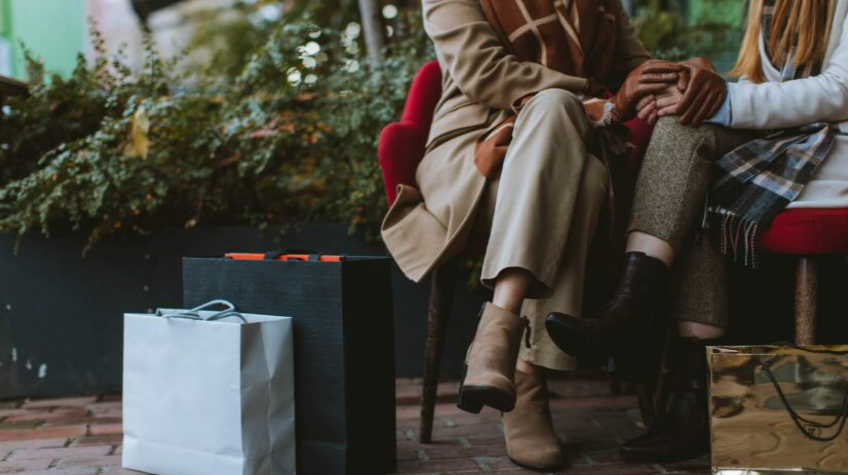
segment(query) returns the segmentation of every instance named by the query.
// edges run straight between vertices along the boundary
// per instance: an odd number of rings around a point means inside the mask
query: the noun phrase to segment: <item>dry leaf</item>
[[[137,158],[146,159],[148,155],[150,143],[148,136],[150,124],[144,108],[140,106],[133,115],[131,122],[129,141],[124,149],[124,156],[130,158]]]

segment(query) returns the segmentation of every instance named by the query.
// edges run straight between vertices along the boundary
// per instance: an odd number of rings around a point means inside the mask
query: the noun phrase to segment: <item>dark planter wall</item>
[[[357,255],[385,255],[384,245],[348,233],[345,225],[308,225],[281,235],[275,231],[261,232],[249,227],[216,227],[166,230],[148,238],[134,237],[112,238],[98,245],[84,258],[80,255],[86,241],[78,236],[45,238],[35,235],[23,239],[18,253],[14,254],[14,238],[0,234],[0,398],[27,396],[62,396],[120,390],[122,361],[122,316],[124,312],[145,312],[160,307],[177,307],[181,305],[181,258],[185,256],[214,256],[229,252],[259,252],[277,248],[306,248]],[[414,285],[395,268],[393,272],[397,376],[417,376],[421,374],[429,282]],[[450,324],[443,367],[446,375],[457,375],[464,349],[473,335],[478,308],[483,296],[468,294],[464,281],[457,284],[457,298]]]
[[[181,257],[186,256],[214,256],[233,251],[255,252],[284,247],[318,249],[328,253],[339,252],[355,255],[384,255],[382,243],[368,241],[359,236],[349,236],[344,225],[312,225],[292,230],[280,238],[276,232],[263,233],[248,227],[219,227],[166,230],[148,238],[113,238],[95,247],[84,259],[81,255],[84,238],[27,236],[16,256],[12,237],[0,234],[0,398],[75,395],[120,390],[122,361],[122,316],[124,312],[143,312],[157,308],[181,306]],[[729,283],[733,293],[731,340],[737,343],[765,343],[792,338],[793,260],[786,258],[765,258],[760,272],[734,269]],[[393,271],[395,326],[396,374],[404,377],[421,375],[429,282],[411,284],[396,267]],[[822,261],[820,281],[820,341],[827,343],[848,343],[848,314],[846,304],[848,285],[843,257]],[[444,376],[457,376],[466,347],[475,333],[477,309],[486,296],[485,292],[468,293],[464,277],[457,282],[456,299],[450,319],[443,368]]]

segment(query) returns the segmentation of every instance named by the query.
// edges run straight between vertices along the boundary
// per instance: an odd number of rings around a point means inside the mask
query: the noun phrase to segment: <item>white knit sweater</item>
[[[809,78],[780,82],[780,73],[767,60],[763,61],[765,74],[769,82],[761,84],[754,84],[744,79],[728,85],[732,115],[731,128],[761,130],[787,128],[818,122],[830,122],[836,135],[836,141],[830,153],[796,201],[790,204],[788,208],[848,208],[848,29],[844,26],[848,13],[848,0],[836,0],[833,9],[833,19],[827,52],[821,74]],[[760,54],[766,58],[762,37],[760,43]]]

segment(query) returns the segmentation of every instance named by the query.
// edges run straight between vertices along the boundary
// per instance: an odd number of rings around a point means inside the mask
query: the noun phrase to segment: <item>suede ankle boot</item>
[[[654,368],[660,363],[662,339],[665,335],[665,308],[668,300],[667,283],[668,270],[663,262],[640,252],[631,252],[626,254],[626,265],[620,282],[613,296],[593,318],[579,318],[559,313],[551,313],[546,320],[546,328],[551,338],[562,350],[571,355],[589,361],[602,361],[611,355],[615,360],[616,366],[626,379],[641,380],[646,368]]]
[[[512,313],[491,303],[485,303],[481,311],[481,316],[475,337],[467,353],[459,395],[458,408],[473,413],[479,413],[485,405],[504,412],[509,412],[514,408],[516,397],[514,381],[515,367],[520,346],[521,336],[526,326],[526,321]]]
[[[660,421],[644,435],[623,444],[620,450],[622,457],[629,461],[640,462],[672,462],[697,458],[709,452],[709,420],[707,394],[707,370],[706,347],[720,344],[719,340],[701,340],[697,338],[679,338],[675,343],[672,372],[673,386],[666,411],[660,416]]]
[[[540,368],[530,375],[516,370],[515,379],[517,398],[514,411],[503,414],[502,421],[505,437],[507,455],[512,462],[524,468],[539,471],[551,471],[559,468],[566,462],[560,443],[554,430],[549,405],[549,397],[545,372]]]

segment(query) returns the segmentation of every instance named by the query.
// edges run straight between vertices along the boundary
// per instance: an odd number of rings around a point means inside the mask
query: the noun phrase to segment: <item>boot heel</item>
[[[475,414],[479,414],[482,410],[484,403],[473,397],[473,394],[465,391],[465,380],[468,368],[467,362],[463,364],[457,407],[464,411]]]
[[[474,414],[479,414],[482,410],[484,404],[475,398],[470,393],[464,392],[461,387],[459,393],[459,398],[458,402],[457,407],[464,411]]]

